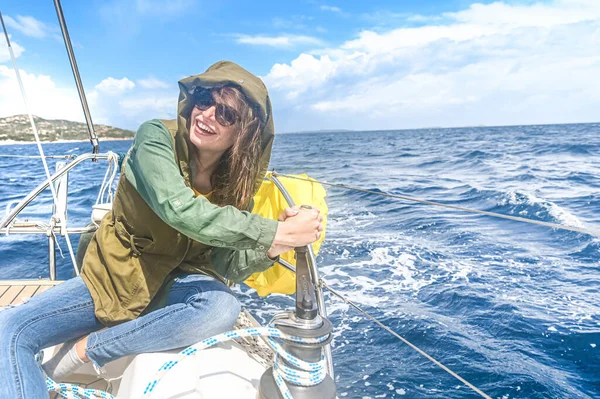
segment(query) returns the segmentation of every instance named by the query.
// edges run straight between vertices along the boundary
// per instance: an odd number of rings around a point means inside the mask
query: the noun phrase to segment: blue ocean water
[[[327,188],[329,209],[327,237],[318,260],[323,278],[374,316],[494,398],[599,398],[600,390],[600,239],[592,236],[459,212],[336,188]],[[305,173],[319,180],[561,224],[599,230],[600,226],[600,124],[565,125],[292,134],[277,136],[271,166],[281,173]],[[335,298],[326,294],[331,319],[335,327],[334,356],[340,398],[470,398],[478,396],[457,380]],[[48,276],[46,237],[13,235],[0,237],[0,279]],[[0,157],[0,208],[22,197],[44,177],[40,160]],[[104,165],[87,163],[70,176],[69,218],[72,225],[86,224],[104,173]],[[243,303],[265,323],[276,312],[294,305],[291,297],[277,295],[261,299],[244,286],[237,288]],[[27,217],[46,222],[52,205],[48,193],[29,207]],[[87,143],[46,144],[47,154],[83,153],[90,150]],[[35,145],[0,145],[0,154],[36,155]],[[130,141],[102,142],[102,150],[127,151]],[[69,258],[58,261],[59,279],[72,276]]]

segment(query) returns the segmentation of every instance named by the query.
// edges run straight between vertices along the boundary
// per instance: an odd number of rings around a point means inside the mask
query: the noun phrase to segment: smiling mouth
[[[203,123],[198,120],[197,120],[195,125],[197,130],[201,131],[200,132],[200,133],[212,135],[216,135],[216,134],[210,127]]]

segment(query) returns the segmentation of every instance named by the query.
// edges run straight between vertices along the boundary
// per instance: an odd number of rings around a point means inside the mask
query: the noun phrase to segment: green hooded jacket
[[[96,317],[107,326],[133,319],[159,302],[168,287],[169,277],[179,272],[212,274],[235,282],[243,281],[252,273],[265,270],[275,262],[265,254],[272,244],[277,228],[277,222],[230,206],[219,207],[202,196],[195,197],[192,188],[188,142],[188,119],[194,105],[192,94],[197,87],[233,86],[241,90],[257,111],[262,122],[261,143],[262,150],[254,192],[258,190],[268,167],[274,134],[271,105],[266,88],[261,80],[232,62],[220,61],[209,68],[205,73],[184,79],[179,82],[178,120],[168,121],[151,120],[141,125],[125,161],[112,209],[103,219],[88,247],[83,260],[81,275],[93,298]]]

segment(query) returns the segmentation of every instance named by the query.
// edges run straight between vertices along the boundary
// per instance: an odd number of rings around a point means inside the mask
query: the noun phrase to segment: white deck
[[[235,398],[244,399],[255,399],[257,395],[258,384],[265,369],[236,344],[223,344],[218,347],[207,349],[185,359],[182,363],[175,366],[157,386],[152,396],[156,398],[207,399]],[[148,382],[152,380],[156,372],[166,361],[176,359],[177,353],[139,354],[125,371],[122,382],[118,391],[118,398],[141,399]]]
[[[99,379],[91,364],[85,364],[64,382],[72,382],[84,387],[105,390],[121,399],[138,399],[145,398],[168,399],[221,399],[225,398],[248,399],[256,399],[259,381],[266,367],[250,355],[238,343],[224,343],[197,353],[184,359],[166,374],[150,396],[144,396],[143,392],[150,381],[154,380],[157,371],[165,362],[179,359],[179,350],[165,352],[144,354],[123,358],[105,365],[107,374]],[[45,351],[45,360],[51,358],[55,348]]]

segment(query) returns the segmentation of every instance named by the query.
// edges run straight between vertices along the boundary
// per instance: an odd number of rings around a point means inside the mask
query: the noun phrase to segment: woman
[[[81,276],[67,281],[19,306],[0,312],[0,398],[23,399],[48,398],[43,376],[33,357],[41,349],[68,341],[56,356],[43,366],[47,374],[58,380],[69,374],[83,362],[91,360],[98,370],[108,362],[127,355],[167,350],[189,345],[232,328],[241,307],[223,280],[238,282],[271,266],[280,254],[298,246],[308,245],[318,239],[322,228],[317,210],[287,209],[276,222],[247,212],[268,166],[274,131],[270,102],[267,91],[261,80],[235,64],[222,61],[212,66],[203,74],[179,81],[180,91],[177,121],[150,120],[140,127],[125,161],[112,209],[104,218],[85,253]]]

